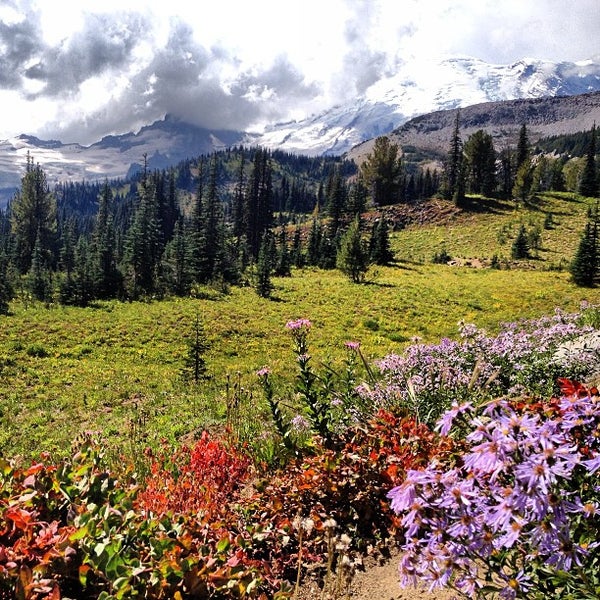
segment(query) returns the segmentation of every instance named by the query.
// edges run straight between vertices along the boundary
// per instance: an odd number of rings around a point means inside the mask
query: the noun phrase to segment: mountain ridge
[[[372,85],[359,97],[302,120],[275,124],[258,133],[202,129],[168,114],[162,119],[143,127],[137,132],[108,135],[88,147],[76,143],[64,144],[57,140],[44,140],[25,134],[0,142],[0,197],[9,198],[19,185],[28,154],[45,169],[50,183],[124,177],[139,169],[145,155],[149,168],[166,168],[186,159],[236,145],[259,146],[307,155],[355,155],[368,148],[369,141],[383,134],[391,134],[399,139],[424,141],[422,136],[395,133],[412,119],[436,113],[440,119],[439,111],[461,109],[491,101],[568,97],[600,90],[600,57],[574,63],[524,59],[509,65],[495,65],[470,57],[450,57],[430,65],[430,70],[424,75],[418,63],[404,65],[401,71]],[[580,131],[588,127],[587,122],[581,122]],[[433,143],[431,134],[427,143]]]

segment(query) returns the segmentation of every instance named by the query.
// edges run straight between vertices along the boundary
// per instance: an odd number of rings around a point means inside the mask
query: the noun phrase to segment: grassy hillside
[[[45,307],[14,301],[10,317],[1,317],[0,344],[0,447],[7,455],[36,453],[42,449],[60,453],[69,447],[71,439],[83,430],[100,430],[117,450],[134,453],[139,445],[190,435],[215,422],[222,422],[234,395],[246,402],[242,409],[249,418],[263,418],[255,371],[268,364],[281,385],[290,385],[295,367],[289,336],[284,327],[287,321],[303,317],[312,320],[311,349],[317,360],[340,362],[344,356],[343,341],[358,340],[369,361],[403,349],[415,335],[427,341],[457,336],[457,324],[461,319],[493,331],[501,322],[539,316],[559,308],[575,311],[583,300],[600,303],[600,291],[574,287],[567,272],[555,268],[570,261],[585,220],[587,203],[555,195],[545,197],[537,206],[517,209],[496,202],[485,210],[462,212],[442,224],[413,225],[394,234],[392,242],[399,264],[373,272],[369,285],[354,285],[337,271],[305,270],[274,281],[276,288],[273,300],[260,299],[251,288],[233,288],[225,295],[207,287],[198,298],[147,303],[102,302],[91,308]],[[211,348],[206,357],[211,379],[197,386],[180,377],[196,315],[200,316]],[[529,227],[542,222],[549,211],[553,214],[553,229],[542,229],[541,245],[536,258],[516,263],[509,261],[511,237],[522,222]],[[431,255],[442,249],[470,264],[499,255],[510,268],[495,269],[431,264]]]

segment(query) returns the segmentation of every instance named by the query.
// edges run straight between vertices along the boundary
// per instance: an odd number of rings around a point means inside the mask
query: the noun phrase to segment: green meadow
[[[130,303],[102,302],[87,308],[40,305],[14,300],[9,316],[0,318],[0,452],[5,455],[30,457],[44,450],[58,456],[67,452],[73,439],[83,430],[100,431],[115,454],[136,454],[144,444],[155,445],[163,438],[171,440],[189,439],[207,427],[222,425],[235,401],[242,418],[255,419],[269,418],[261,409],[262,399],[255,372],[268,365],[281,392],[291,385],[296,369],[286,322],[303,317],[314,323],[309,337],[314,361],[342,364],[345,340],[359,341],[365,357],[371,362],[392,352],[399,352],[415,338],[434,343],[442,337],[457,337],[459,322],[465,320],[493,333],[502,322],[538,317],[558,309],[577,310],[583,300],[600,304],[600,290],[573,286],[568,272],[557,267],[570,263],[586,218],[587,203],[556,195],[544,197],[536,206],[518,209],[498,204],[485,212],[470,211],[442,225],[413,226],[393,234],[392,245],[398,262],[393,266],[373,269],[366,284],[353,284],[338,271],[296,270],[291,278],[275,278],[273,298],[260,298],[252,288],[231,288],[226,294],[207,286],[193,298]],[[205,356],[210,377],[197,385],[185,380],[181,374],[196,316],[201,320],[210,348]],[[553,228],[541,230],[541,242],[530,261],[509,261],[511,239],[521,222],[530,227],[543,222],[547,212],[553,213]],[[431,256],[442,247],[453,257],[488,259],[497,254],[505,262],[500,269],[431,264]]]

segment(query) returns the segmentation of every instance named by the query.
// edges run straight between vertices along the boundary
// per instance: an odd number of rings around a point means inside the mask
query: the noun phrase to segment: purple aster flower
[[[346,341],[345,343],[344,341],[344,345],[347,349],[357,352],[360,348],[360,342],[356,341]]]

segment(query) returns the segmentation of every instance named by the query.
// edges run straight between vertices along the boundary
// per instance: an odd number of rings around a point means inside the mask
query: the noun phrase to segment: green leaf
[[[223,538],[218,542],[216,547],[218,552],[223,552],[227,551],[230,546],[230,542],[229,538],[224,537],[226,538]]]

